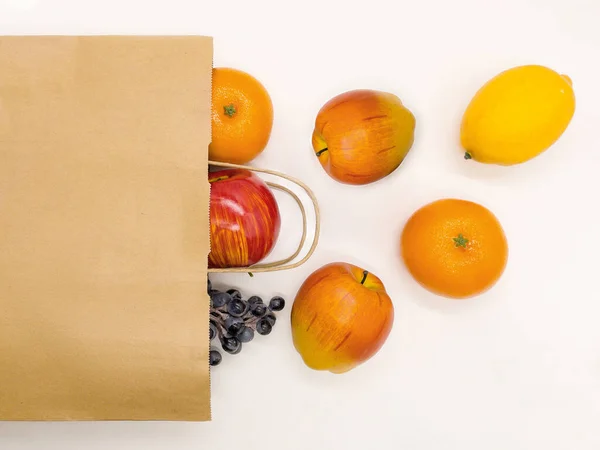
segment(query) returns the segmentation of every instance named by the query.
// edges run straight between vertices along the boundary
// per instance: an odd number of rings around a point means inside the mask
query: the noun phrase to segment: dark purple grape
[[[248,310],[248,304],[244,301],[240,299],[233,298],[231,302],[229,302],[227,310],[230,315],[234,317],[242,317]]]
[[[221,363],[222,359],[222,357],[221,353],[217,350],[211,350],[209,354],[209,362],[210,366],[217,366]]]
[[[213,308],[220,308],[227,304],[231,302],[231,296],[227,293],[218,291],[214,291],[211,295],[211,303]]]
[[[231,354],[237,354],[241,351],[242,347],[242,343],[235,337],[225,336],[221,338],[221,345],[224,351]]]
[[[237,338],[240,342],[245,343],[252,341],[254,337],[254,330],[248,327],[244,327],[241,331],[237,336]]]
[[[252,315],[256,317],[260,317],[264,316],[267,312],[267,306],[262,303],[254,303],[253,305],[252,303],[250,310]]]
[[[275,325],[276,321],[276,317],[274,314],[270,313],[263,317],[263,320],[266,320],[271,326],[272,327]]]
[[[251,296],[248,300],[249,305],[258,304],[263,303],[263,299],[258,296]]]
[[[269,303],[269,310],[277,312],[282,311],[285,307],[285,301],[282,297],[278,296],[276,296],[271,299]]]
[[[237,336],[244,326],[244,323],[242,319],[237,317],[228,317],[225,321],[225,328],[228,334],[232,336]]]
[[[265,318],[261,318],[256,324],[256,331],[261,335],[266,335],[270,334],[272,330],[272,326],[269,322],[266,317]]]
[[[242,297],[240,291],[236,289],[230,289],[226,292],[234,299],[241,299]]]

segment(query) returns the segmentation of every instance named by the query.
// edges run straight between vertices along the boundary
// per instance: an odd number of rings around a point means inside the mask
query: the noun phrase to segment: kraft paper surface
[[[208,322],[209,302],[206,292],[209,240],[207,150],[209,142],[213,39],[199,36],[149,37],[39,37],[0,37],[0,420],[210,420],[210,403]]]

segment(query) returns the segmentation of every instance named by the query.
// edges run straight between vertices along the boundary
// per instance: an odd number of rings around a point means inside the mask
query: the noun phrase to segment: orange
[[[248,163],[262,152],[266,146],[270,138],[273,122],[273,108],[271,99],[265,87],[253,76],[243,71],[231,68],[214,68],[212,83],[212,141],[209,147],[209,159],[215,161],[242,164]]]
[[[504,271],[508,256],[508,246],[505,234],[500,223],[493,213],[483,206],[474,202],[458,199],[442,199],[423,206],[412,215],[406,223],[401,235],[401,253],[405,264],[411,274],[419,284],[433,293],[450,298],[460,299],[474,296],[489,290],[498,280]]]

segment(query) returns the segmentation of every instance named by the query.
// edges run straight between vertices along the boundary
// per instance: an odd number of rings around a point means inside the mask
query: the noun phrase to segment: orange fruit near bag
[[[483,206],[471,201],[456,199],[442,199],[428,204],[416,211],[406,223],[401,235],[401,250],[402,258],[407,268],[416,281],[429,291],[442,296],[458,299],[468,298],[485,292],[496,283],[504,271],[508,257],[508,245],[502,226],[492,212]]]
[[[212,84],[212,141],[209,147],[209,160],[237,164],[246,164],[260,154],[266,146],[270,138],[273,124],[273,108],[272,101],[265,87],[253,76],[243,71],[231,68],[214,68]]]

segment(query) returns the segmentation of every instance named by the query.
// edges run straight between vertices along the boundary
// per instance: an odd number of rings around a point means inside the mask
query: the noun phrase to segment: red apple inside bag
[[[273,193],[262,179],[249,170],[241,169],[227,169],[209,173],[209,182],[211,186],[210,203],[210,217],[211,251],[209,255],[209,268],[230,268],[251,266],[263,260],[270,254],[278,239],[281,223],[279,207]]]

